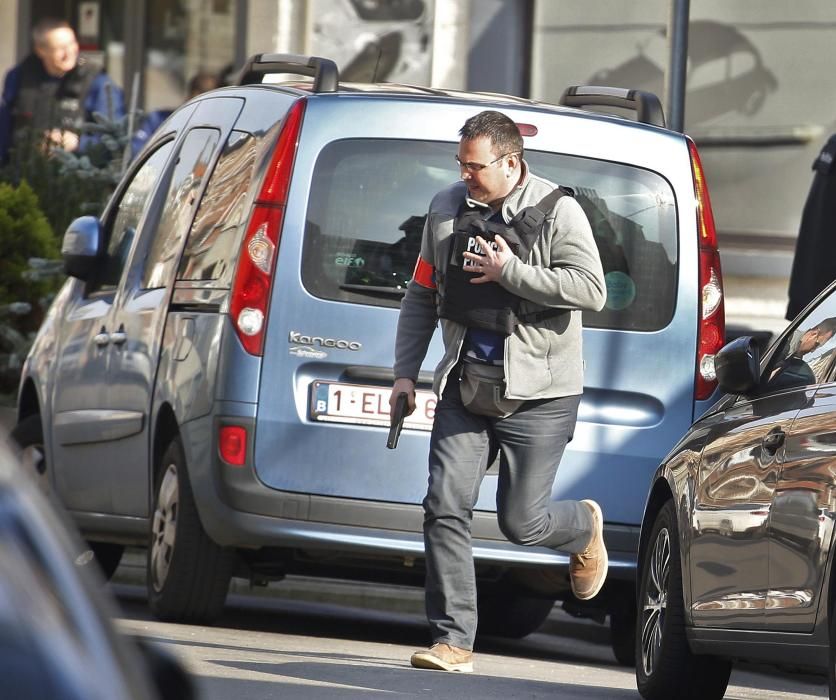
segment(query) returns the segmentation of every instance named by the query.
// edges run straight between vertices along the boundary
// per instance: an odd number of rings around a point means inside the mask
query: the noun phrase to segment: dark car
[[[650,700],[723,698],[734,659],[763,662],[793,670],[827,674],[831,700],[836,699],[834,602],[833,543],[836,501],[836,283],[805,309],[760,359],[756,341],[745,336],[730,342],[714,358],[719,387],[728,394],[696,422],[670,453],[654,477],[645,510],[640,541],[638,619],[636,635],[637,682],[642,696]]]
[[[0,697],[18,700],[186,700],[195,697],[191,682],[176,661],[160,648],[119,634],[112,620],[115,608],[94,563],[93,553],[78,538],[69,520],[54,507],[27,475],[18,458],[0,441],[0,677],[2,681]]]

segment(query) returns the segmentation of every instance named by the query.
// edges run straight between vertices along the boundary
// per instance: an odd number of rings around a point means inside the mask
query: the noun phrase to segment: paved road
[[[392,608],[410,608],[416,596],[412,590],[403,591],[402,604],[384,596],[378,610],[355,606],[357,600],[372,601],[376,587],[365,587],[366,593],[344,605],[339,586],[322,587],[302,580],[296,589],[306,589],[316,601],[282,597],[280,583],[270,596],[231,594],[226,612],[215,627],[163,624],[149,618],[142,588],[125,584],[113,585],[125,614],[119,624],[125,629],[165,644],[181,659],[196,679],[201,700],[331,699],[356,700],[386,696],[486,700],[515,698],[577,700],[638,698],[632,670],[618,666],[612,656],[605,627],[555,611],[540,631],[519,642],[490,638],[480,641],[474,675],[413,670],[407,662],[410,652],[426,643],[426,627],[421,614]],[[821,680],[755,672],[750,667],[735,670],[726,698],[733,700],[804,700],[827,697],[826,688]]]

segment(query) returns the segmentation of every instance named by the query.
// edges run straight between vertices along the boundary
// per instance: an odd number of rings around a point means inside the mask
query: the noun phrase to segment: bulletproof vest
[[[463,252],[483,254],[475,239],[480,236],[496,249],[495,238],[498,234],[507,242],[512,252],[523,261],[527,261],[530,252],[541,232],[547,215],[563,195],[573,196],[573,192],[567,188],[557,188],[534,206],[527,207],[519,212],[508,225],[486,220],[478,210],[470,209],[463,203],[454,222],[448,258],[444,273],[444,290],[439,302],[439,316],[462,324],[470,328],[479,328],[507,335],[512,334],[519,322],[532,323],[562,313],[558,308],[520,315],[519,310],[521,299],[497,283],[472,284],[471,279],[479,273],[474,263],[464,257]]]
[[[58,80],[49,76],[37,56],[31,54],[21,63],[19,88],[13,104],[13,132],[28,127],[40,132],[55,128],[78,132],[85,117],[84,101],[97,74],[96,70],[81,63]]]

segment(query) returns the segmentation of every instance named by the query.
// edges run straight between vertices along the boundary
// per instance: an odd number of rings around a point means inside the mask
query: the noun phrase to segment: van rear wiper
[[[398,287],[379,286],[356,284],[341,284],[339,289],[355,292],[368,294],[378,296],[397,297],[399,298],[404,296],[406,289]]]

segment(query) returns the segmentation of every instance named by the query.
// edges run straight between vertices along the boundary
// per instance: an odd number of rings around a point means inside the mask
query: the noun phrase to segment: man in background
[[[803,211],[790,278],[786,319],[792,320],[826,287],[836,278],[836,225],[836,188],[836,134],[830,136],[813,163],[814,176]]]
[[[83,122],[91,120],[95,111],[114,119],[124,116],[124,100],[122,90],[99,68],[88,64],[79,55],[79,47],[75,33],[66,21],[50,18],[39,20],[32,31],[33,51],[25,59],[6,74],[0,104],[0,162],[7,162],[12,144],[30,143],[47,150],[58,147],[68,151],[84,150],[88,143],[81,130]]]

